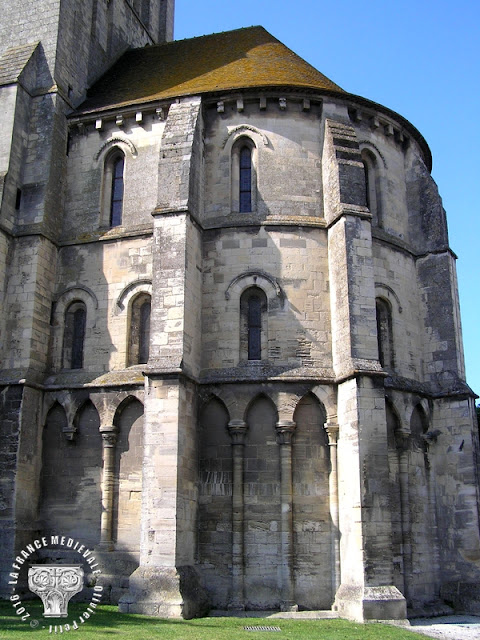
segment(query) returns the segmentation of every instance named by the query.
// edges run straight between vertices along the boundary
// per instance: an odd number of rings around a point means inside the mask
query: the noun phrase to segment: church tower
[[[1,439],[10,452],[1,465],[0,551],[3,559],[13,556],[13,544],[22,544],[13,532],[13,522],[29,522],[35,499],[35,489],[27,500],[16,483],[17,471],[29,456],[28,448],[35,445],[35,418],[41,410],[41,394],[35,386],[44,376],[48,361],[48,349],[58,244],[59,220],[63,210],[66,165],[68,150],[67,114],[85,99],[87,88],[95,81],[129,48],[137,48],[169,41],[173,38],[174,0],[43,0],[33,3],[2,1],[0,5],[2,17],[0,24],[0,107],[2,115],[2,127],[0,135],[0,300],[0,358],[3,370],[0,401]]]

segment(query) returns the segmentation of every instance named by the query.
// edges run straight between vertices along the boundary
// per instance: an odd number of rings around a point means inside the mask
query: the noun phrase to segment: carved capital
[[[100,431],[102,438],[104,448],[112,448],[116,446],[117,438],[117,431],[115,427],[112,426],[100,427]]]
[[[324,426],[328,436],[329,446],[336,446],[338,441],[339,431],[339,425],[335,422],[326,422]]]
[[[248,428],[245,422],[241,420],[231,420],[228,425],[228,429],[232,440],[232,444],[239,444],[243,446]]]
[[[77,431],[76,427],[72,424],[68,424],[68,425],[62,428],[62,432],[65,437],[67,441],[73,441],[75,438]]]
[[[296,428],[296,423],[292,421],[286,420],[281,421],[277,422],[276,427],[277,437],[277,441],[279,445],[287,444],[291,444],[293,435]]]

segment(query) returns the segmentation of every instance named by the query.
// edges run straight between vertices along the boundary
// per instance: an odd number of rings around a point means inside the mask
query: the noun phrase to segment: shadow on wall
[[[213,607],[225,609],[234,597],[232,585],[232,562],[243,574],[246,608],[251,609],[278,609],[283,598],[282,569],[282,502],[286,499],[281,493],[281,445],[277,441],[278,410],[270,396],[273,390],[265,388],[265,392],[248,399],[249,388],[238,389],[239,401],[245,404],[244,418],[247,428],[243,450],[243,475],[241,508],[232,506],[234,488],[232,442],[228,427],[231,418],[225,404],[217,397],[210,397],[202,407],[200,416],[198,565]],[[301,609],[329,609],[333,603],[335,588],[334,546],[337,534],[330,513],[329,476],[331,471],[330,450],[324,426],[326,419],[325,408],[313,394],[308,393],[299,400],[294,413],[296,427],[292,442],[292,487],[291,498],[293,511],[292,566],[295,588],[294,599]],[[242,553],[231,545],[240,525]],[[234,521],[240,511],[243,515],[241,525]]]
[[[38,513],[38,534],[49,538],[56,535],[71,538],[93,551],[102,569],[103,577],[102,582],[107,588],[104,598],[116,603],[128,585],[128,577],[139,565],[143,445],[143,404],[130,395],[119,403],[113,419],[113,429],[106,431],[101,423],[99,414],[93,402],[87,398],[79,408],[73,422],[75,430],[69,429],[66,411],[57,400],[48,412],[43,434],[41,485]],[[39,562],[55,561],[77,563],[80,556],[76,552],[61,546],[39,552]],[[94,580],[94,576],[90,574],[86,581]]]

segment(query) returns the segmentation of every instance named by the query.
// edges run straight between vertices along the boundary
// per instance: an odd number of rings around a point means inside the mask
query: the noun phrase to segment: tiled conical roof
[[[127,51],[117,62],[90,90],[87,99],[79,108],[83,112],[187,95],[201,94],[208,92],[260,87],[292,87],[331,91],[344,93],[342,89],[262,28],[257,26]]]

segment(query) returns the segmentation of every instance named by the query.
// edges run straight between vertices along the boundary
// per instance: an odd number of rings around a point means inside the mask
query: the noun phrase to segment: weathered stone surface
[[[148,100],[105,111],[75,109],[90,83],[125,49],[171,33],[172,2],[133,2],[103,3],[43,0],[34,9],[3,1],[5,37],[0,40],[0,300],[0,434],[0,564],[4,579],[16,554],[41,531],[75,536],[99,549],[110,599],[126,611],[180,617],[203,615],[209,608],[336,609],[355,620],[404,618],[407,611],[443,610],[440,596],[457,608],[477,609],[480,553],[478,489],[479,442],[474,420],[473,396],[465,381],[454,257],[449,249],[444,211],[429,172],[429,150],[413,126],[380,106],[332,91],[321,95],[275,87],[154,102]],[[113,166],[122,158],[121,224],[111,225]],[[148,306],[141,326],[139,300]],[[241,207],[240,185],[250,205]],[[140,334],[148,347],[140,359]],[[239,162],[246,148],[248,171]],[[74,348],[83,356],[72,366]]]

